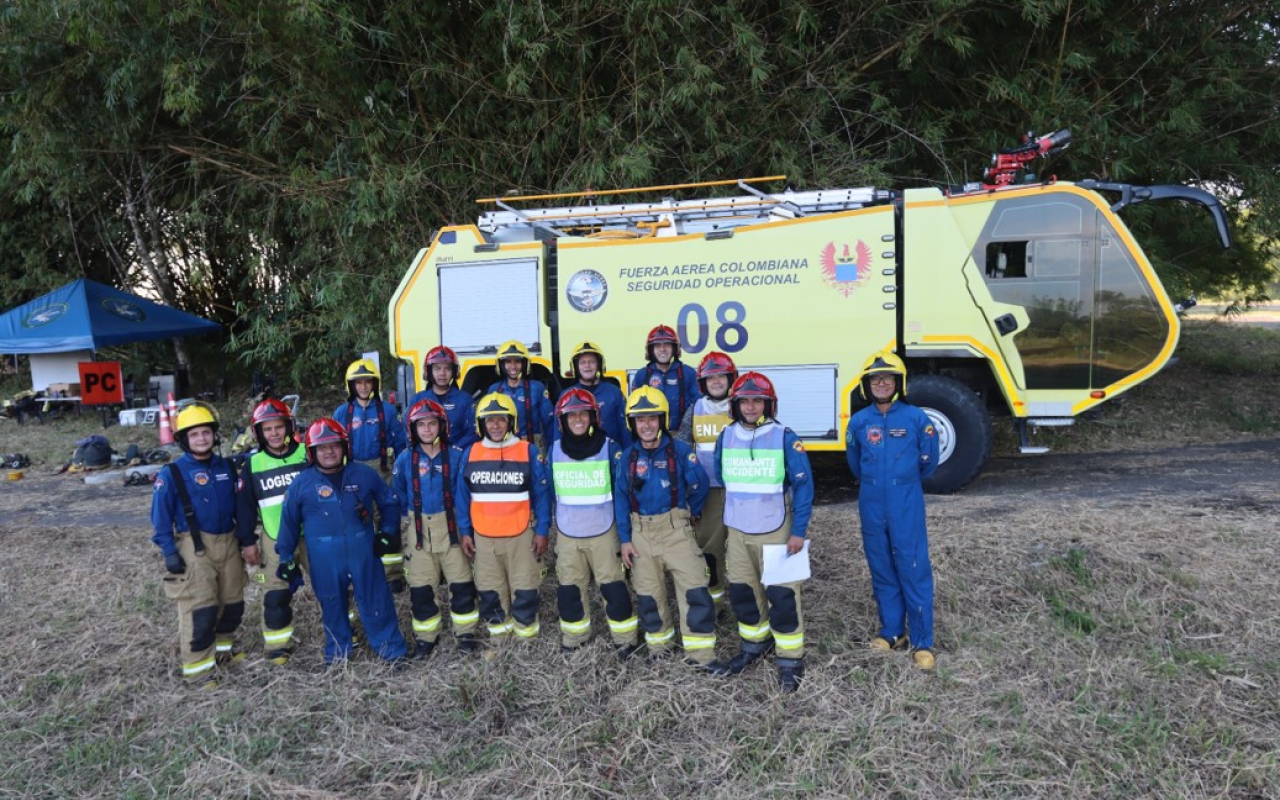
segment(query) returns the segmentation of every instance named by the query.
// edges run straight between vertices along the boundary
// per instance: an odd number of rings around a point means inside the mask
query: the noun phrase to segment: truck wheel
[[[939,438],[939,466],[924,483],[925,491],[932,493],[949,493],[959,490],[975,479],[983,469],[991,453],[994,435],[991,419],[979,396],[954,378],[936,375],[908,376],[907,401],[920,408],[930,417]]]

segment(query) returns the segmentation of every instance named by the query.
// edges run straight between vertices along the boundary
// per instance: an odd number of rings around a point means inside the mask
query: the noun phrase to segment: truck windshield
[[[1142,272],[1125,242],[1105,217],[1099,214],[1098,282],[1094,307],[1094,342],[1092,388],[1104,388],[1140,370],[1156,359],[1168,340],[1171,332],[1168,320],[1157,302],[1153,288]]]

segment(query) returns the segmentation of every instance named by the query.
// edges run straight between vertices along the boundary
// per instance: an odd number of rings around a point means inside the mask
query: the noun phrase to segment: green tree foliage
[[[1153,3],[1058,0],[851,3],[832,0],[697,3],[681,0],[435,2],[312,0],[272,3],[244,0],[46,0],[0,5],[0,125],[7,147],[0,173],[0,239],[6,283],[32,295],[77,273],[152,290],[167,302],[222,320],[233,332],[230,349],[247,364],[311,375],[386,342],[385,303],[410,259],[436,226],[475,218],[474,199],[510,191],[560,191],[786,173],[796,186],[954,184],[977,177],[989,154],[1024,129],[1073,128],[1077,144],[1048,168],[1071,179],[1095,177],[1140,183],[1193,182],[1231,203],[1239,247],[1223,258],[1205,214],[1171,207],[1136,209],[1131,221],[1174,292],[1225,292],[1257,300],[1272,276],[1280,181],[1277,171],[1277,19],[1273,3]]]

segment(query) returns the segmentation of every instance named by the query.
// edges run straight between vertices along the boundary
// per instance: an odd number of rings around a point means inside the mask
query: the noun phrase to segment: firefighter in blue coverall
[[[320,605],[325,633],[325,662],[330,664],[347,659],[353,646],[348,594],[352,589],[369,644],[380,657],[394,663],[404,658],[408,647],[399,629],[393,598],[377,557],[387,552],[399,551],[399,509],[393,491],[370,466],[348,461],[345,429],[334,420],[321,417],[308,428],[305,442],[311,466],[295,477],[286,493],[276,548],[281,562],[277,574],[282,581],[293,582],[301,572],[294,556],[301,532],[305,527],[310,576]],[[382,531],[375,535],[372,512],[375,507],[381,512]]]
[[[465,450],[476,438],[474,430],[474,401],[470,395],[458,387],[460,364],[456,353],[448,347],[438,346],[429,350],[425,358],[423,377],[427,387],[412,397],[406,408],[411,408],[423,400],[431,400],[442,406],[446,411],[452,446]]]
[[[660,325],[649,331],[645,345],[646,364],[632,375],[630,386],[631,391],[643,386],[651,386],[662,392],[668,401],[671,422],[668,427],[673,434],[679,431],[686,412],[698,399],[699,391],[695,369],[680,361],[681,351],[678,335],[670,326]]]
[[[345,376],[348,389],[348,401],[335,409],[334,418],[345,430],[349,451],[349,460],[378,468],[384,480],[389,480],[394,459],[405,448],[407,443],[396,406],[380,398],[380,376],[376,364],[370,359],[359,359],[349,365]],[[402,592],[405,586],[402,554],[394,553],[382,557],[386,578],[394,592]]]
[[[931,421],[921,409],[901,401],[907,393],[905,364],[893,352],[881,351],[868,358],[860,376],[861,391],[872,403],[852,416],[846,431],[846,450],[849,467],[860,484],[859,503],[863,544],[880,618],[880,631],[870,644],[874,650],[892,651],[910,644],[914,664],[925,670],[934,668],[933,639],[933,576],[929,555],[922,481],[934,472],[938,463],[939,441]]]
[[[409,532],[412,541],[404,550],[415,645],[413,658],[426,658],[435,648],[442,626],[442,616],[434,594],[442,576],[449,585],[451,620],[460,652],[474,652],[478,645],[475,634],[479,619],[471,567],[461,548],[456,521],[455,481],[461,470],[462,449],[450,446],[451,427],[444,406],[426,398],[413,404],[406,414],[406,424],[411,445],[396,459],[392,485],[404,516],[412,520]]]
[[[218,417],[212,406],[198,402],[178,412],[174,426],[175,439],[184,454],[156,476],[151,513],[154,543],[161,549],[168,574],[162,582],[166,596],[178,603],[183,678],[208,689],[218,685],[212,674],[217,661],[232,660],[235,633],[244,614],[243,590],[247,580],[245,564],[256,565],[260,559],[253,528],[236,538],[236,479],[231,463],[213,451],[217,443]],[[195,520],[198,536],[190,530],[188,509]]]
[[[626,409],[634,443],[623,452],[615,471],[613,486],[615,517],[623,562],[631,570],[639,618],[651,659],[670,651],[675,637],[666,595],[666,573],[671,573],[675,589],[686,661],[712,675],[729,675],[729,666],[715,660],[716,612],[707,583],[707,568],[692,530],[705,502],[708,480],[690,445],[673,439],[666,429],[669,409],[665,396],[655,387],[643,386],[630,393]]]
[[[714,471],[724,486],[724,522],[729,531],[727,550],[729,595],[738,623],[742,649],[728,662],[732,672],[739,673],[776,646],[779,686],[784,692],[796,691],[804,674],[804,625],[800,582],[763,585],[763,546],[786,545],[788,555],[794,555],[803,549],[814,497],[811,467],[803,445],[796,434],[776,421],[777,394],[770,380],[759,372],[746,372],[735,381],[729,393],[732,423],[721,431],[714,452]]]
[[[489,387],[486,394],[500,393],[512,399],[517,415],[513,429],[519,437],[533,444],[543,453],[547,452],[546,447],[554,437],[554,423],[553,408],[547,386],[540,381],[530,378],[530,355],[528,350],[521,342],[510,340],[499,346],[495,368],[500,379]]]
[[[600,426],[606,435],[624,449],[631,443],[631,435],[625,417],[626,399],[620,388],[605,378],[606,369],[604,356],[599,346],[585,340],[574,349],[571,358],[572,370],[576,383],[567,388],[581,388],[592,394],[599,408],[598,417]],[[558,435],[560,429],[554,428]]]

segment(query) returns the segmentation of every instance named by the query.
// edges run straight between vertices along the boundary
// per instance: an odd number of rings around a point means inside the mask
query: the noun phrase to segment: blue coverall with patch
[[[938,465],[939,439],[926,413],[916,407],[896,400],[883,414],[872,404],[853,415],[846,430],[846,457],[855,478],[860,482],[859,501],[863,545],[872,579],[881,624],[879,635],[891,641],[909,631],[912,648],[925,649],[933,647],[933,576],[929,554],[922,481],[934,472]]]
[[[313,465],[296,476],[285,496],[276,548],[282,563],[292,562],[301,531],[305,527],[311,579],[320,604],[325,632],[325,659],[328,664],[348,657],[352,647],[352,628],[348,617],[348,591],[353,588],[358,612],[370,645],[382,659],[393,660],[404,656],[408,647],[399,629],[394,601],[380,560],[374,554],[373,508],[377,506],[385,533],[398,537],[399,507],[394,493],[373,468],[357,463],[347,463],[339,473],[326,474]]]

